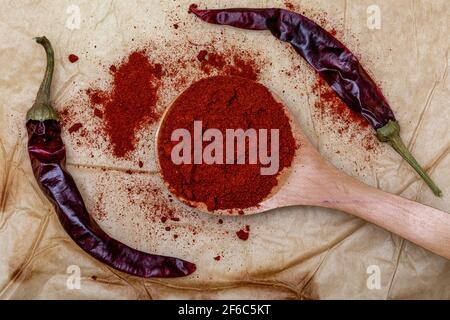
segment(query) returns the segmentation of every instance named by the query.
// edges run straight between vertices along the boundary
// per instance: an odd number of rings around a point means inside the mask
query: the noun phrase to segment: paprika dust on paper
[[[92,89],[86,91],[94,108],[94,114],[99,117],[103,118],[104,124],[103,128],[112,146],[112,151],[115,156],[120,158],[125,157],[134,150],[136,143],[136,134],[144,126],[152,123],[157,120],[159,116],[155,108],[158,98],[158,89],[161,83],[161,79],[163,75],[163,70],[161,64],[152,64],[144,51],[135,51],[129,55],[129,57],[118,66],[111,66],[110,71],[113,78],[112,86],[110,91],[103,91]]]

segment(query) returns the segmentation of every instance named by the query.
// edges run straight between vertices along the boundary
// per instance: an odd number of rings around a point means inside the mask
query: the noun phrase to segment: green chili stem
[[[50,100],[50,92],[54,68],[54,52],[50,42],[46,37],[35,37],[36,42],[42,45],[46,51],[47,65],[46,69],[45,74],[33,105],[27,113],[26,120],[37,120],[41,121],[48,120],[57,120],[57,116],[56,111],[52,108]]]
[[[402,156],[405,161],[407,161],[426,183],[428,185],[435,195],[440,197],[442,196],[442,192],[433,181],[425,171],[419,164],[414,157],[409,151],[403,142],[400,136],[400,127],[397,121],[390,120],[386,125],[381,128],[377,129],[377,136],[380,141],[389,143],[394,149],[396,151]]]

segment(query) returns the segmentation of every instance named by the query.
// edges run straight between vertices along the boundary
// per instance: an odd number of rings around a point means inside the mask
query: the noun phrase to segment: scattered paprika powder
[[[104,124],[104,130],[110,142],[114,156],[121,158],[127,157],[131,151],[133,151],[137,142],[136,133],[146,125],[151,124],[159,118],[158,112],[156,110],[156,105],[158,98],[158,91],[163,74],[162,65],[151,63],[145,51],[135,51],[130,54],[127,59],[123,61],[117,66],[114,65],[110,67],[110,72],[113,76],[112,89],[108,92],[88,88],[87,93],[90,99],[90,103],[95,106],[94,113],[97,117],[103,118]],[[100,105],[104,110],[98,109]]]
[[[69,131],[69,133],[77,132],[79,130],[84,126],[80,123],[76,123],[70,127],[68,131]]]
[[[72,63],[74,63],[78,61],[79,59],[79,57],[78,56],[74,54],[70,54],[68,57],[68,60]]]
[[[204,49],[198,53],[197,58],[201,65],[200,67],[203,72],[209,75],[211,74],[213,70],[217,70],[223,74],[237,76],[247,78],[253,80],[257,80],[259,75],[259,67],[255,64],[254,60],[249,57],[243,57],[242,54],[244,53],[235,54],[230,57],[229,55],[220,52],[212,51],[208,51]]]
[[[241,229],[240,230],[236,232],[237,237],[241,240],[245,241],[248,240],[250,231],[250,226],[248,225],[246,225],[245,228]]]

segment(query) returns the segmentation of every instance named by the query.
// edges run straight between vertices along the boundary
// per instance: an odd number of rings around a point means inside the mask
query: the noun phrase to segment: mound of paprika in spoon
[[[307,61],[331,87],[347,106],[365,118],[376,131],[377,137],[380,141],[389,143],[414,169],[427,184],[436,196],[441,196],[442,192],[418,163],[404,144],[400,136],[400,127],[389,105],[381,91],[362,66],[355,55],[338,40],[316,23],[302,15],[288,10],[275,8],[261,9],[241,8],[206,10],[199,10],[195,4],[190,6],[189,11],[208,23],[233,26],[238,28],[256,30],[269,30],[278,39],[289,43],[293,46],[297,53]]]
[[[267,197],[278,184],[279,174],[291,165],[298,147],[292,132],[290,122],[282,104],[275,99],[266,87],[249,79],[233,76],[217,76],[203,79],[193,84],[178,97],[166,112],[158,133],[158,154],[161,173],[170,190],[188,204],[195,207],[199,204],[205,205],[208,211],[237,209],[244,209],[256,206]]]
[[[189,262],[171,257],[150,254],[131,248],[107,235],[89,214],[79,191],[71,175],[65,168],[65,147],[60,135],[61,131],[56,112],[51,106],[50,91],[54,66],[54,55],[52,47],[47,38],[40,37],[35,40],[44,47],[47,55],[47,66],[44,78],[32,107],[28,112],[26,118],[26,125],[29,137],[28,150],[34,175],[41,189],[54,206],[60,222],[71,238],[86,252],[100,261],[118,270],[140,277],[178,277],[188,275],[195,271],[196,266]]]

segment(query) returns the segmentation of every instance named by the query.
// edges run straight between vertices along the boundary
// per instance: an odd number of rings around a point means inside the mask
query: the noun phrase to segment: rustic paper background
[[[106,195],[103,201],[105,215],[97,220],[109,234],[138,249],[182,257],[198,264],[198,272],[187,278],[164,280],[157,279],[145,280],[119,273],[99,263],[79,249],[62,230],[52,208],[39,191],[32,175],[26,151],[25,112],[32,103],[41,79],[45,62],[43,50],[32,41],[33,36],[46,35],[53,43],[57,57],[53,94],[56,108],[61,109],[80,88],[87,88],[92,81],[108,81],[108,72],[98,66],[119,60],[134,48],[150,40],[157,47],[153,59],[166,49],[180,56],[197,54],[166,47],[168,41],[189,41],[207,45],[223,29],[222,40],[239,48],[258,51],[266,63],[260,80],[282,98],[298,120],[307,135],[324,156],[348,174],[386,191],[450,212],[449,52],[450,2],[446,0],[423,1],[411,0],[383,0],[290,1],[295,7],[305,9],[307,14],[326,12],[328,27],[333,26],[383,88],[402,126],[402,135],[420,162],[427,168],[445,195],[441,199],[434,197],[407,165],[389,147],[381,146],[367,159],[367,152],[356,142],[350,142],[337,134],[329,124],[314,115],[311,87],[316,78],[302,60],[287,46],[274,40],[268,32],[246,32],[202,24],[186,13],[190,1],[43,1],[33,0],[11,1],[1,0],[0,29],[0,299],[137,299],[206,298],[324,299],[339,298],[388,299],[423,298],[450,299],[450,262],[381,229],[344,213],[319,208],[301,207],[281,209],[257,216],[224,219],[224,224],[219,226],[216,218],[185,209],[184,219],[172,226],[180,236],[177,240],[160,232],[163,226],[147,219],[152,213],[128,203],[118,184],[139,182],[165,191],[156,172],[152,147],[156,125],[142,131],[151,150],[147,155],[142,174],[136,176],[123,173],[127,168],[136,169],[135,162],[117,161],[107,152],[96,151],[94,160],[89,155],[89,147],[76,147],[70,136],[64,135],[68,148],[68,168],[74,176],[91,211],[96,213],[95,200],[100,189]],[[285,6],[284,1],[199,1],[211,7],[226,6]],[[370,30],[367,26],[367,6],[377,4],[382,12],[381,30]],[[72,30],[66,25],[71,5],[79,6],[81,15],[80,28]],[[370,290],[366,284],[372,267],[380,272],[381,288]],[[164,109],[179,92],[179,88],[169,87],[164,92],[159,108]],[[245,242],[238,240],[233,233],[245,224],[251,225],[250,239]],[[81,273],[80,289],[75,289],[70,284],[78,267]],[[69,53],[78,53],[81,61],[72,65],[66,60]],[[289,77],[284,71],[300,65],[299,74]],[[219,254],[223,257],[219,263],[212,258]],[[180,29],[171,28],[173,23],[180,23]]]

